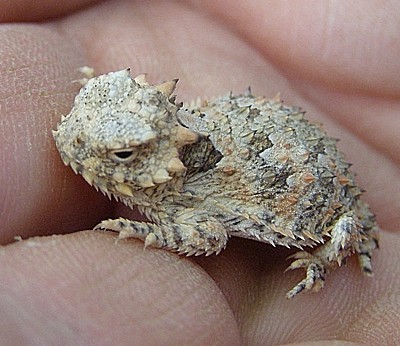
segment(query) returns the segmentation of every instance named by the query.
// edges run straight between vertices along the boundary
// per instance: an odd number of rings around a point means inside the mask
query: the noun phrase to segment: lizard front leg
[[[110,230],[119,232],[118,239],[135,238],[143,240],[146,248],[149,246],[171,250],[189,256],[194,255],[218,253],[225,248],[228,238],[227,232],[221,223],[214,219],[209,217],[203,219],[200,214],[193,214],[188,217],[184,214],[168,223],[156,224],[145,222],[132,221],[124,218],[112,219],[103,221],[95,227],[95,230]]]

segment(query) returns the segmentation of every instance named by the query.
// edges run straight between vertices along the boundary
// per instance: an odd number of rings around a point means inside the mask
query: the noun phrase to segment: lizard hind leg
[[[355,245],[355,250],[358,256],[358,259],[361,270],[365,275],[369,276],[373,276],[371,260],[373,250],[379,247],[378,237],[376,229],[374,229],[368,233],[364,235],[364,239]]]
[[[305,268],[306,272],[306,277],[287,293],[287,298],[292,298],[304,290],[310,290],[317,291],[322,288],[329,270],[341,265],[346,259],[362,241],[361,231],[362,227],[353,213],[348,213],[341,216],[334,225],[330,233],[331,238],[325,243],[311,253],[303,251],[297,252],[291,257],[296,260],[286,269],[289,270],[300,268]]]
[[[202,219],[200,215],[196,214],[191,217],[186,217],[177,219],[167,223],[159,224],[161,225],[145,222],[132,221],[124,218],[113,219],[103,221],[94,228],[96,230],[110,230],[119,232],[118,239],[134,238],[141,239],[144,243],[144,247],[153,247],[162,248],[190,256],[204,254],[209,255],[213,253],[218,254],[221,250],[225,248],[228,238],[227,233],[223,225],[216,220],[209,217]]]

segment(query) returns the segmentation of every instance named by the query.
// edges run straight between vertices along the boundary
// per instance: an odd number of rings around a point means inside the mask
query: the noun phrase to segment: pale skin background
[[[395,344],[400,338],[399,226],[400,222],[400,12],[397,1],[322,1],[318,0],[296,1],[110,1],[99,4],[94,1],[42,1],[4,0],[0,2],[0,91],[0,199],[1,241],[5,245],[0,252],[0,343],[5,344],[168,344],[281,344],[312,345]],[[85,231],[106,217],[135,214],[99,195],[60,161],[50,131],[64,114],[68,113],[79,87],[73,80],[81,78],[77,70],[82,65],[94,66],[98,74],[130,66],[135,74],[146,72],[151,83],[179,77],[178,100],[187,101],[194,97],[219,95],[231,90],[242,93],[250,84],[254,93],[273,97],[278,91],[287,103],[301,105],[313,121],[322,122],[330,135],[341,138],[340,146],[353,166],[360,184],[368,191],[364,196],[376,214],[382,228],[381,249],[373,254],[375,276],[371,279],[362,276],[355,260],[329,276],[324,289],[318,294],[306,293],[288,302],[283,295],[305,275],[300,270],[283,274],[290,251],[251,241],[230,239],[227,250],[217,257],[188,259],[160,250],[143,250],[143,243],[133,240],[114,243],[115,234]],[[11,243],[17,234],[28,240]]]

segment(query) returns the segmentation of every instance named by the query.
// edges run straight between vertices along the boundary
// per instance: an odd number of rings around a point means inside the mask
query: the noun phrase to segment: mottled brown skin
[[[62,120],[54,134],[58,148],[65,163],[81,174],[90,184],[130,206],[136,205],[152,222],[139,222],[121,218],[101,222],[95,229],[109,229],[119,232],[119,238],[139,238],[149,245],[191,255],[219,253],[226,245],[229,236],[237,236],[288,247],[307,248],[317,247],[311,252],[301,251],[292,256],[296,259],[288,269],[305,268],[307,276],[287,294],[289,298],[306,289],[318,290],[322,287],[328,271],[341,264],[353,253],[357,253],[362,271],[368,275],[372,273],[371,254],[378,244],[378,227],[367,205],[360,200],[361,191],[356,185],[342,154],[337,150],[335,141],[305,119],[300,108],[284,106],[279,99],[269,100],[248,94],[236,96],[230,95],[187,109],[175,104],[172,94],[176,81],[150,86],[141,75],[132,80],[127,69],[90,79],[76,98],[73,110]]]

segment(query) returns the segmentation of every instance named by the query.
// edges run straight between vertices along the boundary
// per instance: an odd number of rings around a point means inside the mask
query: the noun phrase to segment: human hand
[[[12,2],[0,1],[1,20],[20,22],[12,25],[2,24],[0,31],[0,141],[0,180],[2,243],[9,243],[17,234],[24,238],[53,234],[59,236],[28,239],[2,247],[0,261],[0,333],[4,344],[30,343],[47,344],[277,344],[315,341],[315,345],[327,345],[329,340],[343,340],[373,345],[394,344],[399,338],[400,285],[398,263],[400,207],[400,128],[399,115],[400,25],[397,4],[388,2],[376,4],[309,1],[288,2],[258,1],[147,2],[109,1],[79,9],[81,2],[70,2],[52,9],[52,1],[29,2],[20,0]],[[187,258],[156,249],[144,250],[140,241],[121,241],[115,244],[115,234],[88,231],[72,232],[91,228],[103,219],[125,215],[138,217],[135,213],[106,199],[63,165],[55,148],[51,133],[62,114],[68,114],[80,85],[71,82],[80,78],[78,68],[85,65],[93,66],[98,74],[131,66],[133,74],[147,72],[151,83],[180,77],[176,92],[180,100],[219,95],[231,90],[239,94],[250,85],[254,94],[272,97],[279,91],[286,103],[299,105],[307,110],[308,118],[323,123],[329,135],[343,139],[339,145],[357,173],[359,184],[367,190],[365,196],[383,229],[380,250],[374,253],[373,261],[375,276],[371,279],[362,276],[355,260],[330,275],[323,290],[316,294],[306,293],[288,301],[284,295],[305,274],[300,271],[283,273],[289,262],[285,260],[291,251],[241,239],[231,239],[226,250],[218,256]],[[37,24],[21,23],[31,19],[39,20]]]

